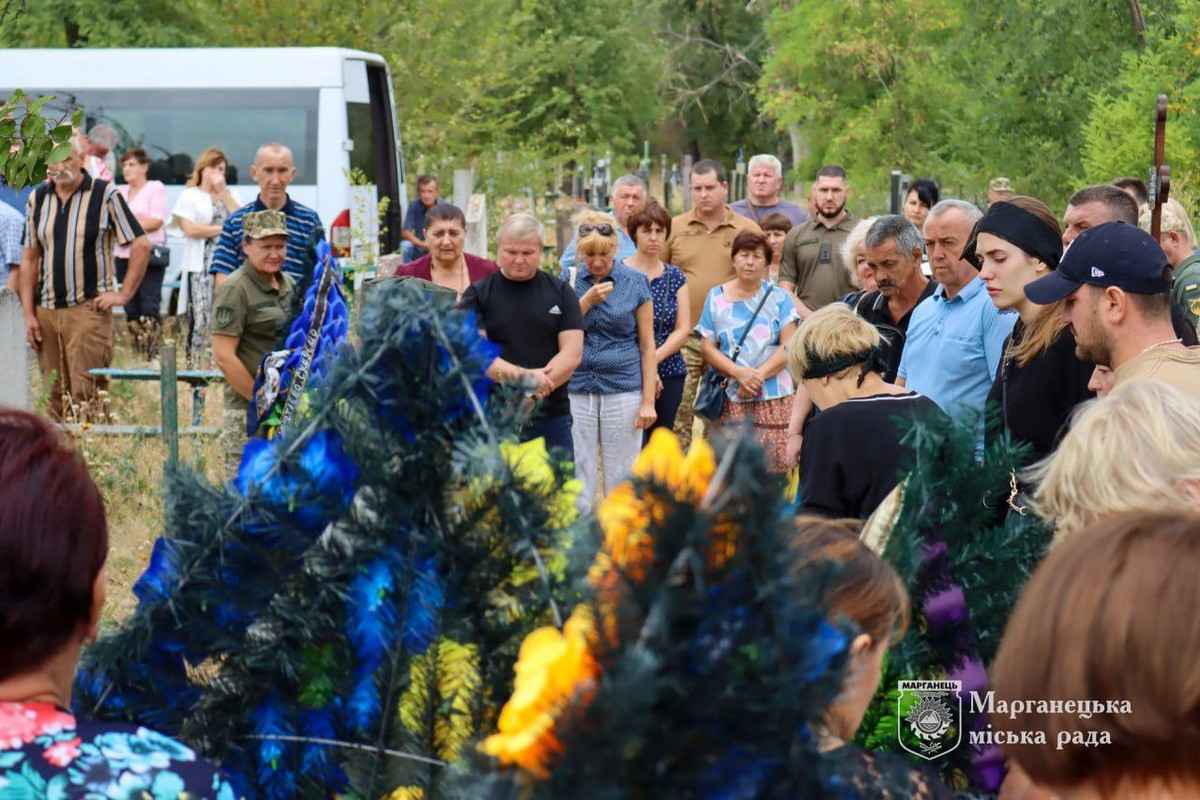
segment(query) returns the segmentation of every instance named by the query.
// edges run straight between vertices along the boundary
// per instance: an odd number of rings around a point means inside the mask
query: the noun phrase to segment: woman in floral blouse
[[[106,594],[104,565],[108,550],[104,503],[81,459],[64,445],[59,433],[38,417],[12,410],[0,412],[0,551],[5,555],[0,561],[0,797],[39,798],[129,797],[234,800],[234,792],[211,764],[198,758],[191,749],[160,734],[135,725],[83,722],[68,711],[78,658],[86,641],[94,638]]]
[[[696,331],[701,338],[702,353],[706,363],[727,379],[727,400],[719,421],[723,425],[749,421],[773,472],[786,473],[786,433],[795,386],[786,368],[786,346],[795,332],[799,315],[790,294],[767,281],[767,270],[771,255],[769,244],[761,234],[744,231],[732,241],[731,254],[736,278],[710,289]],[[735,362],[730,358],[740,340],[742,347]]]

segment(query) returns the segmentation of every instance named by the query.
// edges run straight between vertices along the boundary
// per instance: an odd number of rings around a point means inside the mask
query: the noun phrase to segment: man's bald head
[[[254,162],[255,166],[261,164],[264,157],[268,157],[277,156],[286,158],[289,163],[293,163],[293,154],[291,149],[286,145],[276,142],[270,142],[260,146],[256,152]]]
[[[279,143],[269,143],[261,146],[257,151],[254,163],[250,169],[251,175],[260,188],[260,197],[264,205],[271,209],[282,210],[287,201],[287,189],[295,176],[296,170],[291,149]]]

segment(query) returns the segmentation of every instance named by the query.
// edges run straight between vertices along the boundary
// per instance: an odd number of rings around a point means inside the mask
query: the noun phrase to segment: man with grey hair
[[[119,144],[119,138],[115,130],[107,124],[98,124],[88,131],[85,137],[88,145],[88,152],[85,159],[85,168],[91,177],[101,179],[113,184],[113,175],[116,165],[114,153]]]
[[[886,366],[884,380],[894,383],[904,353],[910,321],[914,308],[933,293],[935,285],[926,278],[920,268],[923,246],[921,236],[915,227],[901,215],[885,215],[877,218],[868,230],[864,239],[863,250],[867,266],[878,287],[875,291],[862,293],[852,304],[854,311],[878,329],[884,340],[882,357]]]
[[[990,298],[976,268],[961,255],[982,212],[972,203],[948,198],[938,203],[930,210],[924,225],[924,240],[932,272],[939,284],[930,297],[915,307],[908,328],[907,339],[898,373],[898,383],[930,398],[949,414],[959,416],[982,411],[994,382],[1003,354],[1005,341],[1013,329],[1018,315],[1011,312],[1000,312]]]
[[[611,199],[612,213],[617,222],[618,247],[615,258],[618,263],[634,255],[636,251],[636,244],[628,234],[627,223],[629,218],[644,207],[647,197],[646,185],[638,175],[627,174],[619,177],[613,182]],[[576,265],[577,237],[573,237],[567,244],[559,261],[561,269],[566,270]]]
[[[501,382],[525,382],[530,400],[541,403],[520,435],[522,441],[543,437],[548,448],[561,448],[573,462],[572,423],[566,383],[582,360],[583,336],[583,315],[575,292],[567,283],[541,269],[544,235],[541,224],[534,216],[520,212],[503,219],[497,234],[498,271],[471,285],[462,296],[459,307],[475,311],[481,334],[500,347],[500,355],[488,370],[489,377]]]
[[[91,374],[92,369],[110,367],[113,353],[113,307],[127,304],[135,295],[144,274],[150,250],[149,240],[119,191],[109,182],[92,178],[83,167],[87,144],[76,138],[68,155],[47,165],[49,182],[41,184],[28,199],[19,286],[28,342],[37,352],[42,374],[50,393],[49,413],[57,422],[71,417],[84,423],[106,415],[99,393],[108,379]],[[131,251],[125,281],[118,286],[114,261],[114,244],[130,245]]]
[[[783,171],[781,162],[776,156],[769,154],[760,154],[752,157],[747,165],[747,197],[731,204],[731,209],[736,213],[758,222],[773,213],[782,214],[790,220],[793,226],[799,225],[811,218],[807,211],[798,204],[781,198],[780,194],[783,183]]]

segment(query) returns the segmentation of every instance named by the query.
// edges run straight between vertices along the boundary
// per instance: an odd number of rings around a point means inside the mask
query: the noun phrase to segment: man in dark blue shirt
[[[210,273],[215,275],[215,288],[220,286],[228,276],[245,263],[243,220],[246,214],[269,210],[282,211],[287,219],[287,249],[283,271],[298,280],[303,276],[305,252],[311,238],[324,239],[324,231],[319,217],[315,211],[292,200],[286,192],[296,173],[291,150],[283,145],[271,142],[259,148],[250,172],[261,191],[254,201],[229,215],[225,222],[214,250]]]
[[[417,180],[418,199],[414,200],[409,204],[404,217],[401,234],[402,241],[401,250],[402,262],[407,263],[428,254],[428,249],[425,239],[425,223],[427,211],[439,203],[443,202],[439,196],[439,184],[437,176],[425,174],[419,176]]]

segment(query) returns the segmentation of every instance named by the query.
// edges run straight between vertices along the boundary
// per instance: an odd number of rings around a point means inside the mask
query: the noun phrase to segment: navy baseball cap
[[[1064,252],[1057,270],[1025,286],[1025,294],[1030,301],[1040,305],[1052,304],[1068,296],[1085,284],[1104,287],[1118,287],[1130,293],[1148,295],[1170,293],[1172,281],[1168,261],[1159,243],[1148,233],[1135,226],[1118,221],[1104,223],[1081,233]]]

